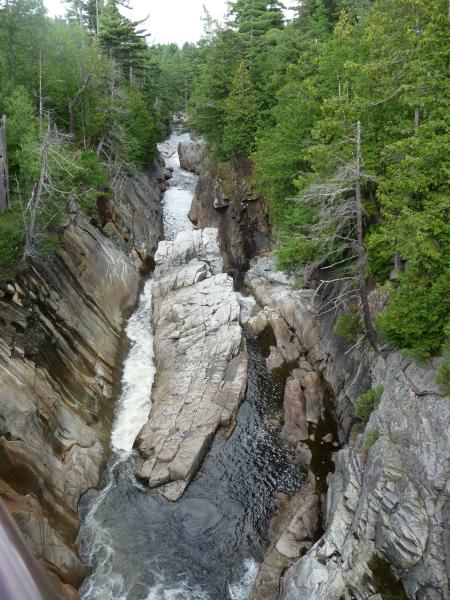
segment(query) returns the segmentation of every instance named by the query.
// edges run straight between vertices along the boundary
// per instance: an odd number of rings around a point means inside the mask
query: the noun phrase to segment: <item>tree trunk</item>
[[[368,340],[376,350],[377,348],[377,336],[372,324],[370,313],[366,282],[366,255],[363,240],[363,210],[361,188],[361,124],[358,120],[357,126],[356,143],[356,183],[355,187],[356,205],[357,231],[357,268],[358,274],[359,292],[361,300],[364,323]]]
[[[24,262],[25,261],[32,256],[35,240],[40,210],[42,202],[44,183],[48,176],[48,152],[50,144],[50,134],[48,133],[45,138],[42,148],[42,153],[41,157],[39,178],[33,189],[30,201],[30,222],[26,231],[25,246],[23,257]]]
[[[420,109],[417,105],[415,108],[414,115],[414,130],[417,135],[420,123]]]
[[[0,212],[7,210],[10,206],[9,174],[8,169],[7,147],[6,130],[6,118],[4,115],[0,120]]]

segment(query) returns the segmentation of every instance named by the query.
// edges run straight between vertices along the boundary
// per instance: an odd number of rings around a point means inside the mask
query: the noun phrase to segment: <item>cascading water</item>
[[[274,509],[276,491],[296,492],[301,484],[303,476],[287,460],[287,452],[272,421],[280,412],[283,398],[284,376],[268,373],[264,357],[268,352],[268,346],[246,331],[249,360],[248,385],[245,399],[239,411],[235,430],[229,438],[219,431],[197,474],[179,502],[171,503],[136,482],[131,465],[133,441],[148,416],[154,371],[151,326],[151,297],[152,283],[148,280],[142,294],[140,304],[126,327],[131,347],[124,366],[121,397],[118,404],[111,438],[112,454],[100,491],[92,491],[83,498],[80,510],[82,525],[78,540],[81,556],[93,569],[93,574],[82,584],[81,593],[82,600],[247,600],[257,572],[257,563],[263,552],[268,524]],[[166,238],[173,239],[177,232],[191,226],[186,216],[195,186],[196,176],[181,170],[176,152],[177,143],[189,135],[175,131],[165,145],[167,164],[174,169],[171,187],[164,197],[164,218]],[[250,311],[252,302],[240,297],[246,313]]]

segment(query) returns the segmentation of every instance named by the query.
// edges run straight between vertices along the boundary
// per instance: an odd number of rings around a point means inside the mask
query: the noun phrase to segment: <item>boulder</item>
[[[239,322],[240,308],[231,277],[221,272],[222,265],[216,229],[181,232],[173,242],[161,242],[155,258],[154,313],[155,357],[159,369],[152,393],[152,407],[148,422],[138,435],[137,446],[141,459],[137,465],[137,476],[171,501],[179,499],[195,473],[218,428],[228,426],[233,419],[245,392],[247,377],[247,360],[245,342]]]
[[[198,141],[192,141],[180,142],[178,146],[178,153],[181,167],[187,170],[199,174],[205,151],[204,143],[200,140]]]

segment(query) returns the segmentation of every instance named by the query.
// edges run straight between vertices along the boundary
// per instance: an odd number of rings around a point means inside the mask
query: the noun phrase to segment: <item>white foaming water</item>
[[[137,308],[129,320],[126,329],[126,333],[131,346],[125,361],[122,382],[122,390],[116,413],[111,435],[111,445],[114,451],[122,456],[127,455],[132,451],[134,442],[140,430],[147,421],[151,405],[151,391],[155,374],[153,343],[153,336],[151,320],[152,316],[152,302],[153,280],[149,279],[146,283]]]
[[[236,583],[229,585],[229,592],[232,600],[247,600],[249,597],[257,577],[259,566],[257,562],[254,559],[250,558],[244,561],[244,566],[245,570],[241,579]]]

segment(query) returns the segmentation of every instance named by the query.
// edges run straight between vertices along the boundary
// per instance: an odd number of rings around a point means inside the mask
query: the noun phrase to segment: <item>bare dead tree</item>
[[[41,154],[39,178],[33,188],[27,211],[30,216],[26,231],[25,240],[25,245],[23,257],[24,261],[28,260],[32,255],[34,247],[39,215],[43,199],[44,186],[45,182],[48,177],[48,154],[51,141],[51,131],[45,135],[41,148]]]
[[[3,116],[0,120],[0,212],[7,210],[10,205],[10,194],[9,179],[8,162],[7,149],[6,126],[6,116]]]
[[[58,213],[56,205],[61,198],[68,197],[73,193],[74,189],[58,189],[59,175],[65,173],[69,182],[73,179],[73,169],[77,168],[69,158],[66,147],[70,137],[60,133],[54,128],[49,127],[39,147],[40,158],[39,175],[30,195],[27,207],[24,211],[25,243],[23,261],[26,262],[38,255],[37,249],[43,236]]]
[[[314,220],[300,229],[299,234],[305,238],[305,242],[313,244],[314,258],[306,261],[303,270],[305,281],[311,280],[313,273],[334,269],[339,275],[332,279],[322,279],[316,289],[313,300],[321,299],[320,313],[337,311],[359,298],[367,340],[376,348],[377,337],[370,315],[366,278],[366,255],[363,237],[363,227],[364,211],[362,196],[362,183],[370,178],[362,172],[361,138],[361,125],[359,121],[355,127],[355,136],[350,139],[355,148],[354,159],[345,163],[327,180],[312,184],[298,197],[292,199],[313,211]]]

